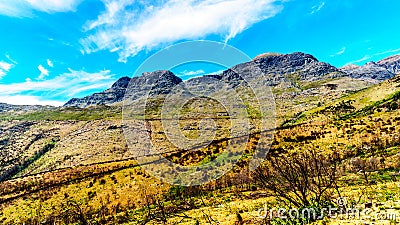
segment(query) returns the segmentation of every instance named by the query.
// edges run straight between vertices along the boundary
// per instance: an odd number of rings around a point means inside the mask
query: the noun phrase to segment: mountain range
[[[307,88],[301,87],[302,83],[316,82],[323,83],[326,81],[325,86],[330,87],[337,87],[339,84],[328,84],[334,79],[343,79],[348,84],[349,80],[354,83],[365,82],[369,84],[375,84],[391,78],[400,72],[400,55],[392,56],[377,62],[369,62],[362,66],[350,64],[341,68],[337,68],[325,62],[321,62],[312,55],[299,52],[289,54],[284,54],[268,53],[257,56],[252,61],[243,63],[235,66],[217,75],[204,75],[229,82],[233,82],[242,76],[258,79],[251,74],[260,71],[265,75],[267,85],[288,90],[300,90],[304,92]],[[124,98],[125,92],[129,84],[136,89],[132,90],[134,100],[140,98],[146,94],[143,90],[151,86],[154,94],[167,93],[169,89],[182,82],[182,80],[170,71],[156,71],[144,73],[139,77],[122,77],[112,85],[112,87],[102,92],[93,94],[82,98],[73,98],[66,103],[63,107],[70,107],[85,108],[98,105],[114,105],[122,102]],[[343,91],[352,91],[347,88]]]

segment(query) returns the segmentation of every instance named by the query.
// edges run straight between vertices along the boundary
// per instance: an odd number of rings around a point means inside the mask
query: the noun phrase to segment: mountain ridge
[[[255,70],[259,70],[266,75],[267,85],[272,86],[281,85],[288,88],[297,87],[296,82],[308,82],[345,77],[361,80],[371,80],[371,83],[378,83],[391,78],[400,72],[400,55],[396,55],[388,57],[377,62],[369,62],[362,66],[350,65],[341,68],[337,68],[328,63],[320,61],[317,58],[310,54],[299,52],[295,52],[290,54],[266,53],[256,56],[253,60],[236,65],[228,69],[217,75],[205,75],[201,77],[212,77],[216,79],[223,79],[228,82],[237,82],[240,77],[239,73],[251,78]],[[123,77],[119,79],[108,89],[102,92],[92,94],[83,98],[73,98],[66,103],[63,107],[70,107],[85,108],[98,105],[111,105],[123,101],[126,89],[129,85],[131,89],[130,93],[135,99],[142,97],[146,94],[143,89],[152,88],[152,94],[167,94],[169,89],[182,82],[181,78],[177,76],[170,71],[164,70],[150,72],[145,72],[140,76],[131,78],[127,77]]]

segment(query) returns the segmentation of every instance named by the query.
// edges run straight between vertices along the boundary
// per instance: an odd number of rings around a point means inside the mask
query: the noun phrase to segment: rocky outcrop
[[[254,61],[261,69],[265,74],[273,74],[277,75],[288,74],[296,74],[301,81],[306,80],[308,81],[321,79],[323,77],[331,73],[337,73],[339,72],[337,68],[327,63],[320,62],[312,55],[299,52],[291,54],[279,55],[267,55],[266,57],[262,57],[255,60]]]
[[[377,64],[385,68],[390,72],[394,74],[400,74],[400,55],[394,55],[396,56],[391,56],[386,58],[382,60],[377,62]]]
[[[364,65],[363,66],[349,65],[342,68],[341,69],[342,72],[346,73],[349,77],[357,79],[370,79],[380,81],[386,80],[391,78],[395,76],[395,74],[391,72],[386,68],[379,64],[371,61]]]
[[[94,95],[87,96],[83,98],[74,98],[68,101],[64,106],[67,107],[72,107],[83,108],[98,105],[108,105],[113,104],[113,103],[122,101],[123,98],[125,94],[125,91],[131,79],[128,77],[123,77],[113,84],[111,88],[106,90],[103,92],[92,94]]]
[[[232,82],[239,79],[244,76],[247,79],[257,79],[257,76],[262,72],[265,76],[267,85],[274,86],[284,83],[293,83],[299,81],[310,81],[322,79],[328,75],[331,77],[343,76],[343,73],[333,66],[323,62],[319,62],[313,55],[297,52],[292,54],[263,54],[256,57],[252,61],[237,65],[228,70],[223,72],[221,76],[229,82]]]
[[[163,94],[168,94],[174,86],[175,86],[183,81],[170,71],[164,70],[159,70],[159,71],[143,73],[141,77],[133,77],[129,85],[129,96],[125,97],[133,100],[138,99],[142,97],[147,97],[147,95],[153,96]]]
[[[136,87],[138,90],[151,90],[149,94],[153,96],[156,95],[164,94],[168,94],[171,90],[171,88],[178,84],[182,82],[182,79],[174,75],[171,71],[162,70],[158,71],[145,73],[141,76],[137,78],[134,78],[134,82],[131,83],[130,87],[133,91]]]
[[[120,78],[118,81],[113,84],[111,88],[103,92],[93,94],[93,95],[82,98],[76,98],[72,99],[65,104],[64,107],[73,107],[84,108],[92,106],[101,105],[111,105],[118,102],[122,102],[125,96],[126,90],[129,86],[130,91],[129,92],[131,98],[136,99],[146,96],[148,92],[151,95],[168,94],[171,88],[182,81],[179,77],[175,76],[172,72],[163,70],[148,73],[144,73],[139,77],[135,77],[131,78],[127,77]]]

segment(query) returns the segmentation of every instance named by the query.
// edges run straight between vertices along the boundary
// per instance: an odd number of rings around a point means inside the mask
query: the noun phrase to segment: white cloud
[[[346,47],[344,47],[341,49],[336,53],[331,55],[331,57],[342,55],[346,52]]]
[[[53,62],[49,59],[47,59],[47,65],[52,68],[54,67],[54,66]]]
[[[75,7],[82,1],[80,0],[31,0],[25,0],[26,2],[30,4],[33,9],[46,12],[62,12],[71,11],[75,10]]]
[[[89,73],[84,71],[76,71],[69,68],[69,72],[60,75],[48,80],[34,81],[27,78],[25,82],[8,84],[0,84],[0,103],[4,100],[15,100],[16,96],[22,100],[17,102],[20,104],[32,104],[27,101],[22,101],[24,98],[20,96],[28,96],[25,100],[28,100],[29,96],[39,95],[40,96],[48,95],[52,97],[70,98],[87,91],[99,89],[108,89],[115,81],[114,76],[109,70],[105,70],[93,73]],[[42,96],[39,100],[42,102],[55,102],[53,101],[49,101]]]
[[[84,53],[90,53],[101,50],[108,50],[112,52],[118,52],[121,61],[126,61],[128,57],[133,56],[143,50],[150,50],[163,45],[176,42],[180,40],[191,40],[204,38],[205,36],[213,34],[221,35],[225,41],[227,41],[251,26],[256,23],[274,16],[282,10],[282,6],[276,4],[277,0],[206,0],[202,1],[196,0],[175,0],[155,1],[159,4],[152,4],[146,1],[122,0],[103,0],[106,10],[94,21],[88,22],[84,27],[87,32],[91,32],[89,36],[81,40]]]
[[[14,65],[13,64],[2,61],[0,61],[0,79],[6,75]]]
[[[0,0],[0,14],[8,16],[17,17],[30,17],[33,15],[33,11],[40,11],[50,13],[61,12],[74,11],[79,4],[83,0]]]
[[[203,70],[197,70],[193,71],[185,70],[183,71],[178,73],[177,76],[178,76],[184,80],[189,79],[196,77],[201,76],[205,74],[205,71]]]
[[[25,95],[17,95],[13,96],[0,96],[0,102],[14,105],[46,105],[57,106],[61,106],[65,103],[60,101],[44,100],[37,96]]]
[[[36,78],[41,80],[43,79],[49,75],[49,71],[41,65],[39,65],[38,68],[39,71],[41,72],[38,78]]]
[[[319,12],[324,7],[326,3],[324,1],[322,2],[318,5],[313,6],[312,9],[311,14],[313,14]]]
[[[365,56],[359,59],[348,63],[347,66],[349,64],[353,64],[357,63],[364,62],[367,60],[371,59],[373,57],[369,55],[365,55]]]
[[[9,71],[12,67],[13,65],[9,63],[4,62],[0,62],[0,69],[5,71]]]

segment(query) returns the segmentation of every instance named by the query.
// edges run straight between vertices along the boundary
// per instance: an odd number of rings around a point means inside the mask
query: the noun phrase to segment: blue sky
[[[319,59],[338,67],[351,63],[361,65],[372,60],[376,61],[391,55],[400,54],[400,31],[397,27],[400,20],[400,1],[394,0],[204,0],[159,0],[155,1],[131,0],[0,0],[0,101],[12,104],[40,104],[61,105],[72,97],[80,97],[106,89],[121,76],[133,76],[135,71],[144,60],[157,51],[171,44],[192,40],[208,40],[224,42],[239,49],[251,57],[266,52],[290,53],[300,51],[312,54]],[[192,76],[215,72],[221,68],[194,65],[175,69],[174,72],[185,78]]]

